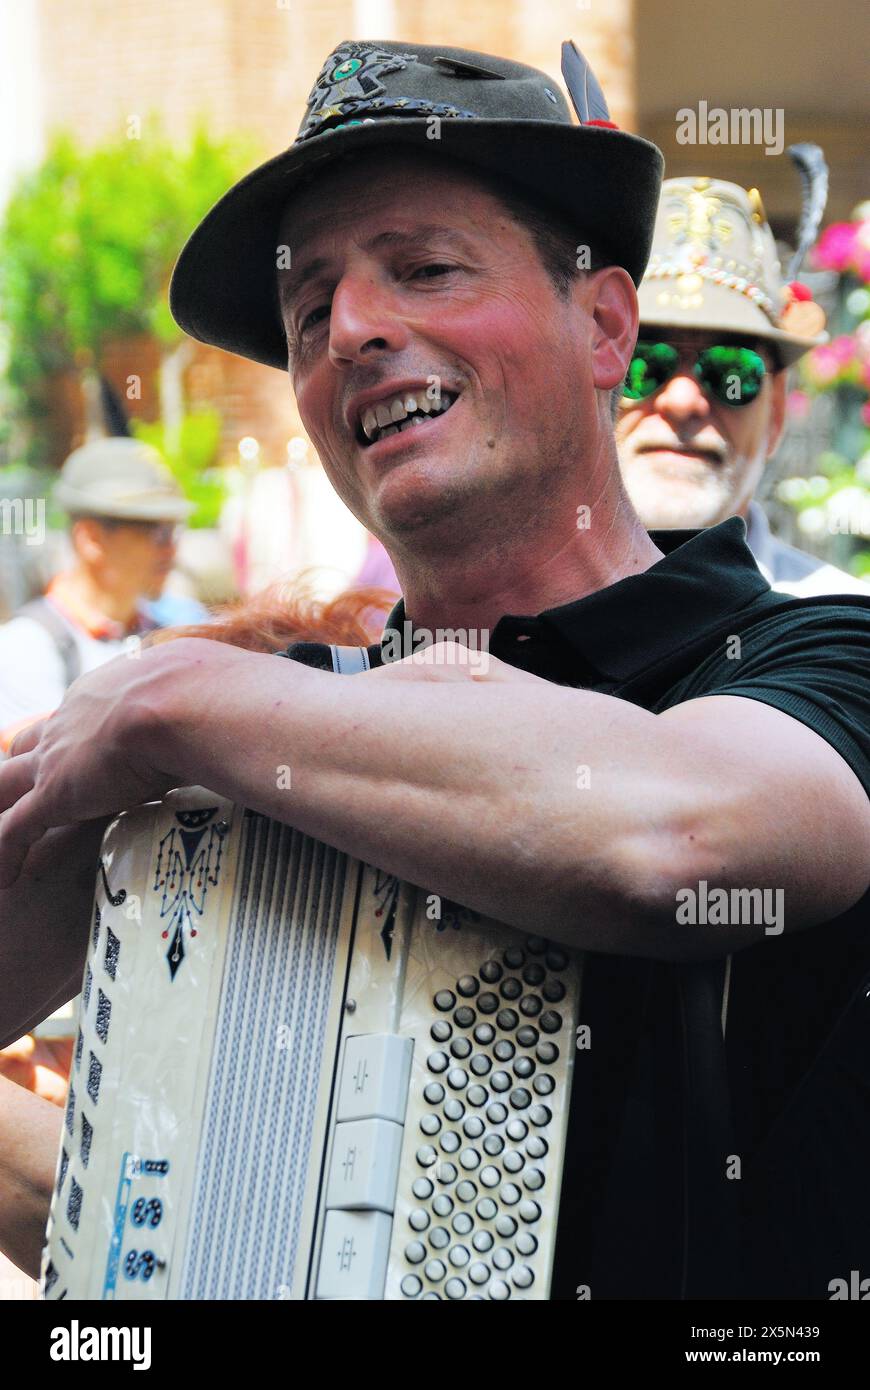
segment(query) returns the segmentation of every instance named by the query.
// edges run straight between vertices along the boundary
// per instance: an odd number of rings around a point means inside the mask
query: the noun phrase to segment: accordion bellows
[[[116,818],[104,838],[81,1000],[78,1032],[42,1273],[43,1294],[50,1299],[546,1299],[549,1295],[576,1027],[580,957],[415,888],[291,829],[195,787]]]

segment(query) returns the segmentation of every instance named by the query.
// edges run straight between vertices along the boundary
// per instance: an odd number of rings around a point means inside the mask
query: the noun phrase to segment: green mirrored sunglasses
[[[763,359],[752,349],[737,345],[716,345],[697,351],[692,373],[704,392],[721,403],[736,407],[750,404],[759,394],[767,368]],[[669,343],[638,341],[625,380],[623,391],[626,398],[636,400],[648,398],[678,373],[683,355],[679,349]]]

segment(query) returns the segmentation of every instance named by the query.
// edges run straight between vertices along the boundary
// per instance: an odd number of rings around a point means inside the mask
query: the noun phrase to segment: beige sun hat
[[[150,521],[185,521],[193,508],[182,492],[157,450],[141,441],[127,437],[107,437],[86,444],[75,450],[65,461],[54,490],[54,500],[71,515]]]
[[[770,341],[785,366],[793,362],[811,348],[827,341],[824,312],[801,286],[796,293],[784,283],[775,243],[758,190],[706,177],[671,178],[663,182],[649,265],[638,291],[641,330],[650,325],[687,328],[749,335]]]

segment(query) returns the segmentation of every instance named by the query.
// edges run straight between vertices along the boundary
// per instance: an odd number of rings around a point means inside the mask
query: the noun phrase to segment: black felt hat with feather
[[[277,368],[287,369],[287,349],[277,301],[277,262],[280,220],[302,182],[337,159],[396,144],[452,157],[487,173],[508,178],[533,200],[560,212],[577,231],[577,244],[589,244],[610,263],[623,266],[639,284],[648,258],[663,168],[659,148],[612,125],[601,88],[574,43],[563,44],[562,71],[580,123],[575,125],[559,86],[542,71],[507,59],[453,47],[374,41],[343,41],[326,60],[312,90],[298,137],[288,149],[248,174],[213,207],[189,238],[176,265],[170,290],[170,307],[177,322],[192,337]],[[442,122],[439,141],[432,141],[433,117]]]

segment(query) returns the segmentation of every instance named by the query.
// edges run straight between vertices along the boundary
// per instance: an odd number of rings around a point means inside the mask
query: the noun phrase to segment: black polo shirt
[[[576,1055],[553,1296],[573,1300],[587,1287],[591,1297],[771,1296],[828,1298],[828,1283],[856,1268],[870,1275],[870,892],[849,913],[803,932],[767,937],[726,962],[684,966],[602,955],[587,956],[581,1020],[591,1027],[592,1047]],[[504,615],[490,634],[491,655],[556,683],[612,695],[654,712],[712,694],[743,696],[773,705],[809,726],[835,747],[870,793],[870,600],[845,595],[802,600],[772,593],[746,545],[744,523],[734,518],[706,531],[653,533],[664,558],[650,568],[572,603],[530,616]],[[383,640],[413,631],[401,601],[388,619]],[[397,654],[395,640],[369,649],[373,665]],[[725,1048],[719,1013],[727,993]]]

